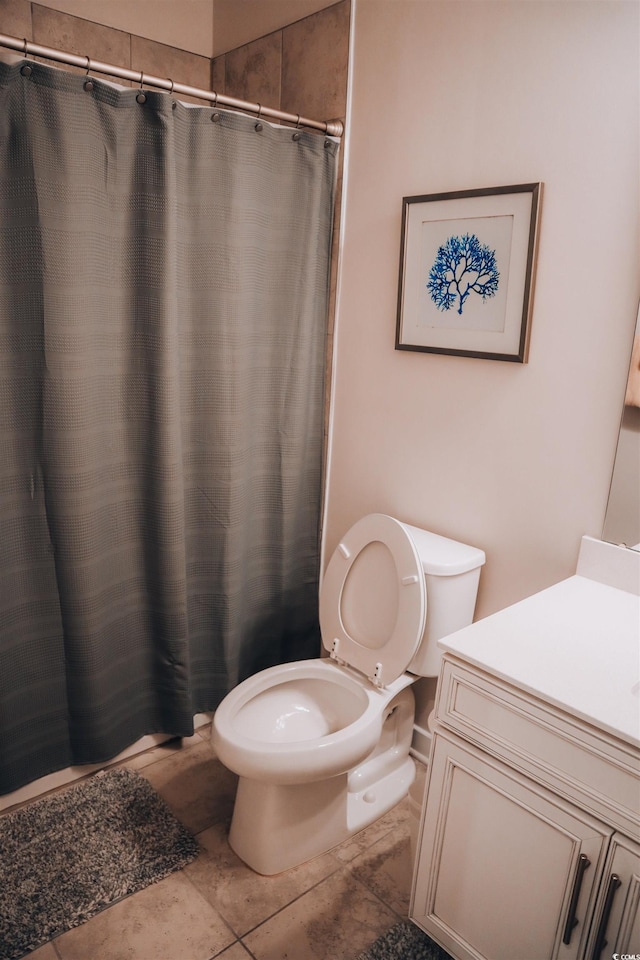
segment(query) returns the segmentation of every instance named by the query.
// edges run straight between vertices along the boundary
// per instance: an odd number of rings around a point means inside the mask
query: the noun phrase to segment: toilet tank
[[[407,669],[416,676],[433,677],[439,675],[442,652],[436,643],[439,639],[471,624],[474,614],[481,568],[487,558],[482,550],[403,523],[409,533],[420,556],[425,577],[427,600],[427,618],[422,640]]]

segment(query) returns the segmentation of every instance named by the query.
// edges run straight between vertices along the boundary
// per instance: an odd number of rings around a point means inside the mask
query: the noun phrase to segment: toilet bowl
[[[269,875],[288,869],[332,848],[384,814],[406,795],[416,773],[410,754],[415,704],[411,685],[418,676],[437,676],[441,657],[436,640],[467,625],[473,618],[480,568],[485,560],[483,551],[411,526],[383,514],[371,514],[357,522],[341,540],[328,565],[320,593],[320,627],[328,657],[284,664],[261,671],[236,686],[215,711],[211,739],[219,760],[240,776],[229,837],[231,848],[256,872]]]
[[[349,771],[369,755],[380,739],[384,708],[390,699],[412,680],[405,678],[383,690],[370,685],[365,687],[354,673],[328,659],[313,659],[273,667],[253,676],[236,688],[238,695],[226,697],[216,712],[218,735],[214,741],[219,759],[241,776],[270,783],[302,783],[335,776]]]

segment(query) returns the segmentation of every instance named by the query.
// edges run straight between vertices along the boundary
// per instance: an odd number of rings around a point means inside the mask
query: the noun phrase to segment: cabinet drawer
[[[477,670],[470,670],[449,656],[445,656],[436,706],[437,721],[570,798],[621,830],[635,836],[640,825],[640,756],[632,747],[509,685]]]

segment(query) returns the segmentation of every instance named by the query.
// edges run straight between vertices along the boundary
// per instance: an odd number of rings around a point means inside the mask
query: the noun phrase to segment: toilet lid
[[[422,638],[426,619],[426,587],[421,561],[413,540],[403,524],[391,517],[381,514],[371,514],[359,520],[342,539],[329,562],[320,593],[320,624],[324,646],[334,658],[358,670],[379,686],[385,686],[400,676],[407,668]]]

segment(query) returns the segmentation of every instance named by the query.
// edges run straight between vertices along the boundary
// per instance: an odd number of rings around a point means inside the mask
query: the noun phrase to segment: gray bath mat
[[[129,769],[118,769],[97,775],[79,785],[33,803],[27,807],[0,817],[0,960],[15,960],[59,934],[86,921],[113,903],[160,880],[193,860],[198,854],[197,843],[144,778]]]
[[[404,920],[393,927],[366,950],[358,956],[357,960],[451,960],[448,954],[412,923]]]

